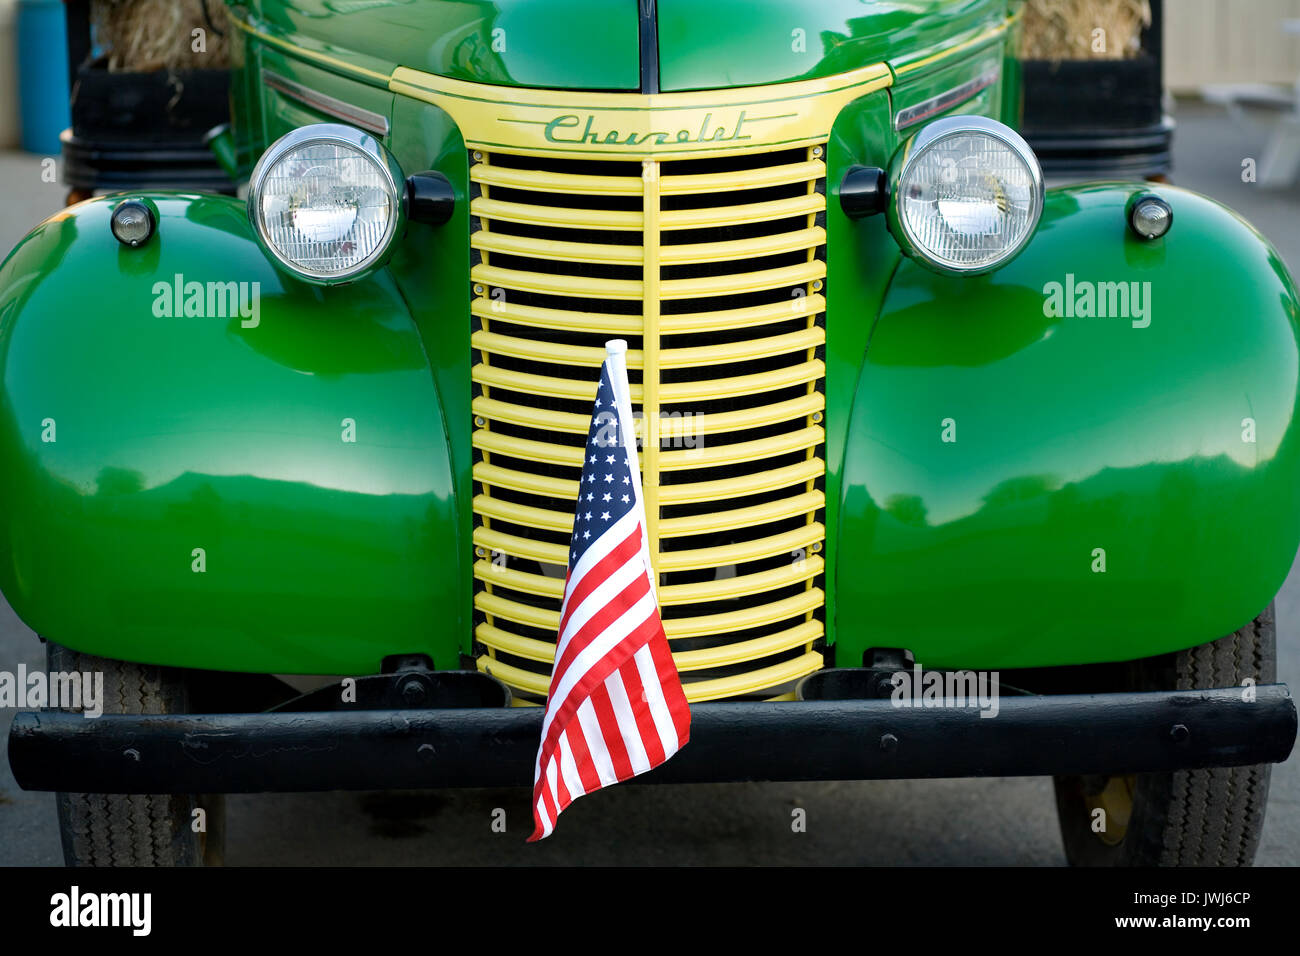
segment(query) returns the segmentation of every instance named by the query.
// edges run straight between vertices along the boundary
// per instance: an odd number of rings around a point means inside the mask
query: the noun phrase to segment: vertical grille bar
[[[642,450],[643,492],[647,526],[647,539],[652,566],[658,573],[660,498],[659,493],[660,415],[659,377],[656,370],[660,367],[660,208],[659,185],[660,162],[646,159],[643,164],[643,205],[644,225],[642,237],[643,261],[643,342],[642,355],[643,359]]]

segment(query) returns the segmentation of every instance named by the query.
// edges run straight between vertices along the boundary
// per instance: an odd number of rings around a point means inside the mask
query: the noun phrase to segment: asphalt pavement
[[[1064,865],[1050,781],[1044,777],[794,784],[739,784],[668,787],[622,785],[581,800],[566,812],[557,833],[542,845],[525,845],[530,825],[527,792],[486,790],[428,792],[241,795],[229,798],[227,863],[248,865],[495,864],[693,864]],[[1269,192],[1242,180],[1242,160],[1260,157],[1270,124],[1266,113],[1230,118],[1220,107],[1178,103],[1174,182],[1215,197],[1236,209],[1276,244],[1294,273],[1300,274],[1300,185]],[[21,792],[10,776],[4,742],[13,711],[0,710],[0,865],[57,865],[62,862],[52,795]],[[9,249],[34,223],[60,208],[64,187],[43,180],[41,157],[0,152],[0,248]],[[1300,858],[1300,757],[1277,767],[1257,865],[1296,865]],[[1300,689],[1300,567],[1297,563],[1277,599],[1279,678]],[[43,649],[34,634],[0,602],[0,670],[43,666]],[[806,831],[793,831],[794,810],[805,810]],[[506,832],[493,831],[498,810],[505,810]]]

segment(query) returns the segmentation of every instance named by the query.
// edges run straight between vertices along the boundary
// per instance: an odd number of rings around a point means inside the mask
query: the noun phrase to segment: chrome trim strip
[[[262,78],[265,85],[307,106],[364,130],[380,136],[388,135],[390,128],[388,119],[380,114],[357,106],[307,87],[263,67]]]
[[[898,131],[918,123],[933,115],[947,110],[973,97],[981,91],[997,82],[1001,72],[1001,63],[994,63],[977,77],[919,103],[899,111],[895,116],[894,127]]]

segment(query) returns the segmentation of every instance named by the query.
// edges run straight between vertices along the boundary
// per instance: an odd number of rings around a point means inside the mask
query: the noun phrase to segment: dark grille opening
[[[585,348],[602,347],[609,336],[608,332],[563,329],[554,329],[522,325],[499,318],[491,318],[492,331],[505,335],[531,339],[539,342]],[[621,336],[627,341],[629,350],[641,349],[641,336],[624,332]]]
[[[807,216],[793,216],[784,218],[757,221],[740,226],[732,225],[676,229],[665,232],[661,238],[661,245],[672,245],[732,241],[794,232],[807,227]]]
[[[490,156],[490,165],[518,169],[591,176],[630,177],[639,178],[642,174],[642,164],[638,161],[556,159],[551,157],[493,152]]]
[[[547,259],[527,258],[506,253],[492,252],[490,256],[492,266],[546,275],[563,275],[626,280],[641,280],[643,271],[640,265],[580,262],[557,259]]]
[[[665,211],[704,208],[713,208],[752,204],[808,195],[807,185],[804,181],[785,184],[710,194],[688,194],[664,196],[660,208]]]
[[[508,202],[539,206],[550,206],[569,209],[579,209],[625,211],[640,211],[643,199],[639,196],[630,196],[572,193],[554,193],[494,185],[489,185],[490,199]]]
[[[792,293],[796,286],[782,286],[776,288],[747,293],[729,295],[719,299],[701,299],[697,298],[666,300],[662,303],[661,312],[665,315],[690,314],[710,311],[739,309],[770,304],[776,302],[790,302],[797,297]]]
[[[548,241],[576,242],[592,244],[637,246],[641,244],[643,234],[634,230],[603,230],[548,226],[530,223],[521,223],[502,220],[491,220],[490,232]]]
[[[806,250],[800,250],[769,255],[753,256],[738,260],[728,260],[663,266],[661,270],[661,278],[667,280],[711,277],[736,274],[738,265],[746,272],[756,272],[803,264],[808,261]],[[782,290],[788,290],[789,286],[781,286]]]
[[[573,297],[531,292],[512,289],[506,289],[506,302],[563,311],[625,315],[641,315],[642,303],[637,300],[623,300]]]
[[[753,169],[766,169],[776,166],[789,165],[802,162],[808,159],[803,148],[794,148],[785,150],[753,154],[736,154],[698,159],[676,160],[664,161],[662,173],[664,176],[693,175],[739,171]]]

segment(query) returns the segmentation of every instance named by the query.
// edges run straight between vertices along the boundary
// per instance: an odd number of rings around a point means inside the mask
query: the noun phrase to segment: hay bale
[[[1022,59],[1059,61],[1064,60],[1129,59],[1141,54],[1141,30],[1152,22],[1149,0],[1028,0],[1025,7],[1020,53]],[[1098,38],[1104,43],[1104,50],[1097,50]],[[1099,28],[1103,34],[1094,34]]]
[[[205,16],[203,0],[92,0],[91,16],[97,42],[106,50],[108,69],[113,72],[150,72],[160,70],[219,69],[229,67],[228,37],[231,26],[227,18],[227,9],[223,0],[207,0],[206,7],[211,20]],[[197,44],[193,32],[196,28],[203,30],[202,43]],[[202,45],[206,49],[195,51],[195,45]]]

